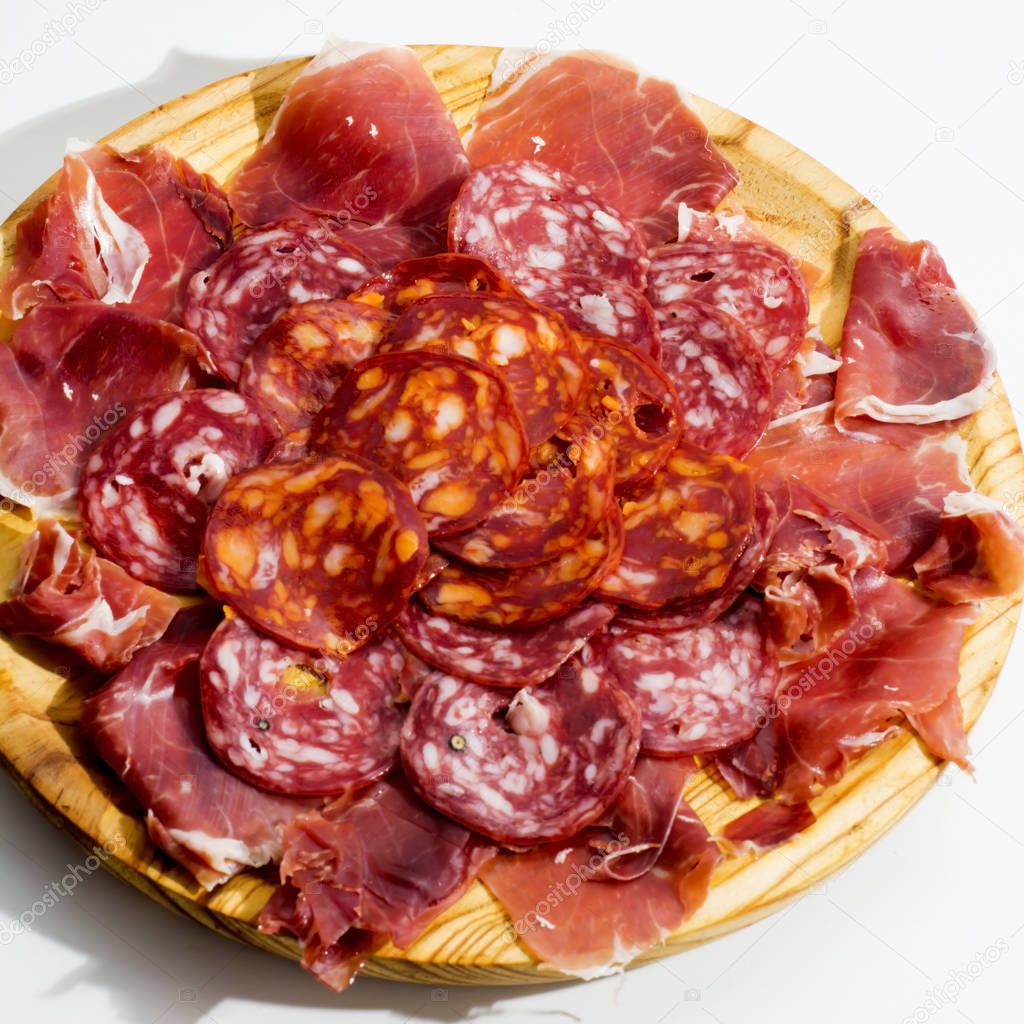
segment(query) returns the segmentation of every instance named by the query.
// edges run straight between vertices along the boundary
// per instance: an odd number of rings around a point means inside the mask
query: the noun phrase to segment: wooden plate
[[[254,923],[272,888],[271,874],[244,873],[209,895],[149,842],[143,823],[118,782],[86,749],[78,732],[79,698],[75,688],[53,670],[42,648],[21,640],[0,645],[0,756],[20,786],[48,816],[88,848],[106,843],[106,867],[151,897],[222,934],[291,958],[299,956],[295,942],[258,933]],[[730,859],[719,868],[707,903],[668,943],[648,952],[647,958],[665,956],[752,923],[822,881],[866,848],[907,812],[935,781],[941,767],[908,732],[889,740],[855,765],[841,782],[813,803],[818,823],[794,841],[756,860]],[[865,228],[889,223],[872,204],[817,162],[764,129],[703,99],[692,100],[720,148],[742,175],[736,196],[762,228],[790,251],[826,270],[812,298],[812,313],[830,344],[836,345],[847,301],[857,236]],[[254,148],[305,58],[247,72],[208,86],[147,113],[106,138],[122,150],[157,142],[222,181]],[[512,940],[506,914],[479,882],[405,952],[388,946],[365,968],[369,976],[433,983],[495,984],[558,980],[558,975],[540,971],[529,954]],[[998,381],[987,407],[964,428],[973,480],[982,492],[1004,501],[1024,483],[1024,459],[1006,395]],[[987,603],[963,650],[961,692],[967,724],[973,726],[991,692],[1010,645],[1019,612],[1018,600],[1004,599]],[[416,48],[462,131],[469,126],[482,98],[499,51],[482,47],[426,46]],[[689,800],[714,834],[749,806],[733,799],[718,774],[700,773],[686,791]],[[33,529],[28,519],[10,514],[0,517],[0,579],[7,585],[13,576],[22,540]],[[2,227],[2,270],[10,263],[16,222],[53,188],[53,178],[27,199]]]

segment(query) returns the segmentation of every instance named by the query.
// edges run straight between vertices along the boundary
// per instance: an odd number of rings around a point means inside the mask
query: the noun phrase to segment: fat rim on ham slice
[[[397,763],[398,743],[404,712],[397,704],[405,659],[400,645],[388,636],[367,644],[344,657],[314,655],[286,646],[258,633],[237,617],[224,621],[207,644],[200,663],[200,690],[206,735],[213,751],[230,770],[260,788],[291,795],[336,795],[386,774]]]
[[[401,758],[408,779],[426,802],[459,822],[504,844],[525,845],[569,837],[599,818],[608,809],[626,781],[638,753],[640,727],[638,710],[613,680],[599,670],[571,660],[550,682],[513,694],[441,674],[427,680],[416,694],[402,731]]]

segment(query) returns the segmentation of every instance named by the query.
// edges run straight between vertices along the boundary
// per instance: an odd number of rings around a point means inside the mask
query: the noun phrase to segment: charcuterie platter
[[[151,154],[130,171],[182,209],[174,255],[196,272],[185,277],[138,235],[138,204],[115,211],[94,190],[114,156],[79,151],[3,225],[6,320],[14,354],[94,330],[144,343],[151,391],[96,429],[103,439],[72,473],[78,447],[34,478],[11,438],[12,400],[1,410],[4,483],[24,471],[0,521],[0,571],[13,596],[1,609],[0,756],[28,797],[81,844],[106,849],[105,866],[156,900],[222,934],[295,959],[339,989],[364,961],[367,976],[437,983],[494,984],[585,977],[696,945],[756,920],[817,885],[877,839],[927,791],[948,759],[966,764],[965,736],[990,695],[1016,629],[1022,568],[1014,565],[1024,461],[1009,405],[972,317],[933,247],[903,242],[877,208],[812,159],[738,115],[598,57],[517,58],[488,47],[413,47],[426,77],[404,49],[346,51],[344,61],[290,61],[231,77],[153,110],[103,140],[121,153],[157,145],[186,166]],[[413,148],[435,177],[402,177],[402,195],[365,167],[293,168],[287,107],[341,81],[362,60],[370,62],[360,95],[420,102],[438,122]],[[645,139],[649,159],[628,164],[629,138],[607,146],[614,173],[562,146],[546,90],[567,101],[586,88],[632,126],[624,83],[676,120],[672,142],[699,140],[661,165],[665,139]],[[405,828],[436,841],[439,867],[387,900],[367,879],[371,835]],[[46,233],[80,172],[105,244],[71,262]],[[122,632],[37,621],[43,585],[65,596],[99,587]],[[325,884],[308,854],[359,840],[361,881],[342,876],[356,861],[333,860],[330,888],[350,923],[332,938],[311,907]],[[181,817],[214,762],[225,805],[244,808],[248,826]],[[155,479],[206,429],[192,505]],[[176,749],[172,784],[137,764],[141,743]],[[862,696],[837,736],[818,704],[858,689]],[[898,664],[899,700],[878,696],[880,663]],[[92,547],[80,548],[64,527],[70,493]],[[385,561],[358,565],[349,554],[355,530]],[[296,194],[319,187],[315,221],[295,218]],[[672,793],[660,837],[637,835]],[[447,426],[444,446],[407,428],[427,421]],[[336,705],[325,718],[302,701],[326,688]],[[404,917],[385,928],[367,892]],[[343,336],[345,359],[310,356]],[[269,698],[260,681],[268,671],[288,684]],[[174,544],[144,528],[175,521]],[[466,420],[453,403],[471,396],[479,415]],[[204,376],[184,363],[195,336]],[[265,252],[309,257],[263,265]],[[928,351],[897,344],[927,333]],[[181,693],[201,686],[185,718]],[[686,182],[666,183],[686,157]],[[315,550],[301,525],[316,517]]]

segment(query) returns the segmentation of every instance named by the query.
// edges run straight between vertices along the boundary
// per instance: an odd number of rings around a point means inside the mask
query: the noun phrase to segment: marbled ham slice
[[[788,841],[811,826],[817,820],[807,803],[785,804],[769,801],[763,803],[729,822],[723,830],[722,844],[731,854],[738,855],[752,854],[758,855]]]

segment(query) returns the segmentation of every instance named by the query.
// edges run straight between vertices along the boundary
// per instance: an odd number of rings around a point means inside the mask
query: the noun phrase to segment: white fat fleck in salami
[[[608,673],[573,660],[564,665],[550,682],[514,694],[444,675],[431,676],[417,692],[402,730],[401,757],[406,774],[423,799],[449,817],[500,842],[516,845],[565,839],[602,816],[625,783],[636,758],[641,726],[637,709]]]
[[[218,497],[231,476],[262,462],[279,437],[272,417],[252,401],[237,394],[215,389],[198,389],[147,402],[109,432],[87,461],[81,487],[81,513],[91,540],[102,553],[145,582],[173,590],[192,590],[196,584],[196,564],[208,508]]]
[[[452,205],[449,223],[449,249],[479,256],[516,280],[521,271],[528,275],[534,270],[559,271],[593,276],[643,289],[648,262],[643,238],[637,228],[617,210],[602,201],[592,190],[569,174],[531,161],[515,161],[481,167],[468,177]]]
[[[600,637],[595,643],[591,661],[609,671],[640,708],[643,725],[642,748],[644,752],[666,756],[712,752],[754,735],[774,695],[779,681],[779,662],[771,651],[762,603],[747,596],[722,618],[702,626],[665,633],[643,633]]]
[[[413,600],[396,622],[396,627],[405,645],[423,660],[450,674],[484,684],[518,688],[543,682],[552,676],[593,635],[605,627],[616,614],[611,606],[599,603],[587,604],[570,612],[562,618],[526,630],[502,630],[475,626],[430,613],[417,602]]]
[[[336,795],[387,773],[397,761],[398,741],[404,713],[397,703],[405,660],[401,645],[387,636],[342,657],[311,654],[285,646],[253,630],[239,618],[224,621],[211,638],[201,660],[201,698],[207,738],[213,751],[229,769],[261,788],[291,795]]]

